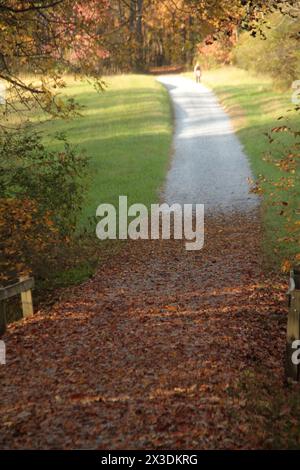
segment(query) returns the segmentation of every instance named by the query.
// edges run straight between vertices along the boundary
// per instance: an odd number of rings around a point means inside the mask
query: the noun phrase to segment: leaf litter
[[[79,286],[67,289],[62,299],[50,308],[43,308],[32,318],[10,325],[4,338],[7,350],[7,365],[0,367],[1,400],[0,413],[0,447],[4,449],[214,449],[285,448],[300,445],[299,431],[300,403],[298,386],[287,387],[284,381],[284,359],[287,311],[287,280],[279,274],[265,272],[262,260],[260,220],[256,213],[207,218],[204,250],[196,252],[187,252],[182,241],[148,241],[128,242],[119,255],[114,255],[90,280]]]

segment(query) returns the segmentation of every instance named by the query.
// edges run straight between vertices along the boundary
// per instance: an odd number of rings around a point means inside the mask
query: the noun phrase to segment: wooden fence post
[[[0,336],[4,333],[6,329],[6,301],[10,298],[21,294],[21,298],[22,306],[23,317],[28,317],[33,315],[33,306],[31,290],[34,288],[34,278],[27,276],[20,276],[19,282],[3,287],[0,286]]]
[[[28,317],[33,316],[33,305],[31,289],[20,293],[22,294],[21,295],[21,299],[23,316],[24,318]],[[30,279],[28,275],[22,275],[24,276],[20,276],[20,281],[25,281],[29,279]]]
[[[5,333],[6,329],[6,305],[5,300],[0,300],[0,336],[1,336]]]
[[[288,381],[300,381],[300,365],[293,363],[292,357],[296,350],[293,346],[294,341],[300,340],[300,270],[292,270],[290,277],[289,302],[289,312],[288,317],[287,336],[286,359],[286,373]]]

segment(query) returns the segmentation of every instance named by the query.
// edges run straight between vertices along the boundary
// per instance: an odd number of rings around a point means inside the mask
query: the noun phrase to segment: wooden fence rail
[[[24,317],[28,317],[33,315],[33,308],[32,295],[31,291],[34,287],[34,278],[26,276],[21,276],[19,282],[4,287],[0,287],[0,335],[4,334],[6,327],[6,301],[10,298],[21,294],[22,312]]]
[[[288,381],[299,382],[300,380],[300,364],[298,364],[293,360],[297,347],[295,347],[295,341],[300,340],[300,270],[292,270],[290,277],[289,302],[289,310],[287,332],[286,362],[286,375]]]

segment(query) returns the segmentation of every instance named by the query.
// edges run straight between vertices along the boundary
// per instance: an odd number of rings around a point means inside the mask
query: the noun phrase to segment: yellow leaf
[[[283,262],[282,265],[282,271],[284,272],[288,272],[290,271],[292,267],[292,263],[288,260],[287,260]]]

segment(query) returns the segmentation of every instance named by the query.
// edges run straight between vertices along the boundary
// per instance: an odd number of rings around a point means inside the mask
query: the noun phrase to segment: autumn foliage
[[[196,55],[197,59],[201,64],[204,69],[208,69],[221,66],[230,65],[233,59],[233,49],[236,44],[237,40],[237,31],[233,29],[228,36],[221,36],[217,38],[212,35],[210,35],[202,42],[198,45]]]
[[[55,112],[60,111],[56,106],[55,98],[60,88],[64,87],[63,75],[65,71],[80,72],[82,75],[99,79],[99,62],[107,55],[100,30],[104,28],[107,20],[108,0],[95,1],[63,0],[43,2],[32,0],[6,0],[0,2],[0,78],[8,87],[6,106],[6,111],[14,112],[21,106],[16,106],[16,102],[23,104],[22,109],[26,110],[37,103],[48,112]],[[25,73],[34,74],[34,79],[26,79]]]
[[[294,266],[300,265],[300,190],[300,144],[299,140],[300,132],[286,125],[280,125],[273,128],[267,136],[270,144],[270,151],[264,156],[264,160],[277,169],[277,177],[266,177],[266,175],[260,175],[253,187],[253,191],[261,195],[268,196],[266,202],[272,205],[281,218],[281,228],[276,235],[277,239],[277,246],[274,251],[278,253],[283,252],[285,257],[282,266],[283,270],[287,272]],[[285,145],[281,142],[279,136],[284,133],[291,135],[294,139],[293,145]],[[282,245],[282,249],[278,248]]]
[[[62,151],[52,152],[47,151],[42,142],[42,137],[38,133],[26,132],[15,134],[8,133],[2,137],[0,149],[0,234],[1,246],[0,269],[0,281],[15,277],[23,272],[32,272],[35,276],[45,278],[49,277],[49,270],[58,266],[62,269],[66,261],[67,249],[75,235],[77,219],[80,212],[84,191],[84,177],[87,161],[85,157],[78,155],[61,136]]]
[[[14,279],[23,273],[34,272],[43,272],[47,265],[49,268],[49,259],[54,252],[56,244],[59,240],[58,231],[55,227],[50,212],[41,214],[36,202],[30,199],[2,198],[0,201],[0,233],[1,245],[0,268],[0,283]]]

